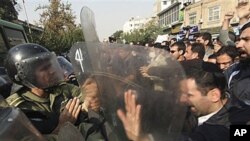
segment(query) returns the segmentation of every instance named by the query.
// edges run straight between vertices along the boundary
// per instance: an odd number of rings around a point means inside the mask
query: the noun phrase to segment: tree
[[[75,16],[74,16],[71,8],[71,4],[67,3],[65,4],[60,1],[62,0],[50,0],[50,5],[40,6],[36,9],[39,10],[43,10],[41,17],[39,21],[41,25],[44,29],[44,31],[40,38],[39,43],[52,50],[58,53],[61,53],[69,50],[70,48],[75,42],[84,40],[83,39],[83,33],[82,35],[80,26],[76,26],[75,23]]]
[[[7,21],[13,21],[18,19],[18,13],[16,9],[15,8],[15,7],[17,4],[16,0],[0,0],[0,18]]]
[[[157,35],[163,34],[163,29],[159,27],[156,21],[154,20],[152,20],[146,24],[144,28],[134,30],[134,31],[127,33],[122,33],[121,38],[125,40],[127,43],[132,42],[136,43],[139,42],[142,44],[144,44],[156,39]]]
[[[114,32],[112,36],[115,38],[120,38],[123,32],[122,30],[119,30],[115,32],[115,34]]]

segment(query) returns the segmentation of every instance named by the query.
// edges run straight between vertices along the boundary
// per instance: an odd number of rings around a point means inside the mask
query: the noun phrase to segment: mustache
[[[243,49],[239,48],[237,50],[239,54],[246,54],[246,53]]]

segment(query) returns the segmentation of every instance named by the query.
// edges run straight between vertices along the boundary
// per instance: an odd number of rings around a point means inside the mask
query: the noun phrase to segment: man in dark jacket
[[[229,131],[230,125],[239,124],[246,124],[250,119],[250,107],[239,101],[232,102],[228,95],[226,91],[226,80],[223,74],[215,64],[208,63],[206,62],[190,61],[183,64],[185,70],[187,74],[186,85],[187,86],[186,93],[188,97],[188,101],[192,111],[198,118],[198,126],[195,131],[190,134],[190,138],[195,141],[209,140],[210,141],[229,140]],[[192,64],[192,68],[188,67]]]
[[[240,54],[240,62],[235,64],[230,67],[229,67],[227,71],[225,71],[225,75],[228,83],[228,86],[230,93],[234,97],[241,100],[247,104],[250,105],[250,59],[250,22],[249,22],[242,27],[241,31],[240,40],[238,44],[237,45],[237,49],[239,50]]]

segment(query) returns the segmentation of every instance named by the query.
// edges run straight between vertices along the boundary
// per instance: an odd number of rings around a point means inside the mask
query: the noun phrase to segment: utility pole
[[[31,42],[33,42],[33,37],[32,39],[31,32],[32,34],[31,30],[28,17],[25,5],[25,1],[23,0],[23,5],[26,17],[26,18],[28,29],[30,36]]]

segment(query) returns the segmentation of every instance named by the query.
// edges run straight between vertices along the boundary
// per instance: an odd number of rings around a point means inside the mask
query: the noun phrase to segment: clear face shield
[[[31,58],[25,59],[17,63],[16,64],[18,71],[18,75],[22,81],[23,84],[30,88],[36,87],[39,88],[43,89],[48,88],[54,86],[58,84],[64,80],[63,72],[58,62],[55,54],[53,53],[43,53],[38,56],[37,56]]]
[[[61,56],[57,56],[58,63],[59,63],[63,71],[64,75],[66,79],[72,74],[74,73],[72,64],[66,59],[65,58]]]
[[[136,104],[141,105],[140,125],[140,129],[143,134],[152,134],[160,140],[164,140],[167,138],[177,138],[180,134],[186,113],[186,109],[180,101],[181,94],[179,91],[180,81],[185,78],[182,68],[179,63],[172,58],[165,50],[157,49],[152,50],[151,48],[139,46],[132,46],[120,44],[86,43],[78,43],[73,46],[70,51],[70,58],[80,86],[83,92],[88,98],[88,94],[85,86],[91,82],[96,84],[98,93],[95,98],[99,99],[101,108],[104,112],[105,118],[113,132],[114,132],[118,139],[116,140],[127,140],[124,127],[120,119],[117,114],[117,110],[120,109],[126,111],[125,93],[129,90],[133,90],[136,100]],[[155,55],[155,61],[149,56],[152,51]]]

